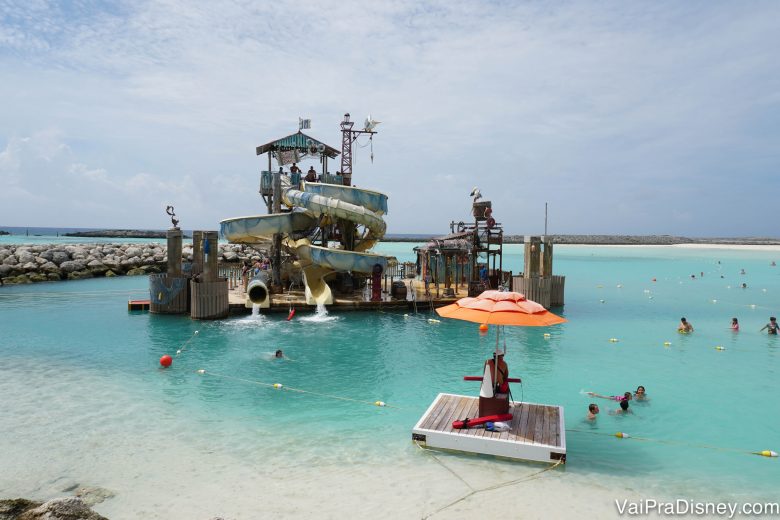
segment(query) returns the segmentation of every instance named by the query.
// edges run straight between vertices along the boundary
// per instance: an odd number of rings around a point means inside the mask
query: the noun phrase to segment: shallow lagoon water
[[[409,497],[399,516],[418,517],[441,503],[453,478],[410,443],[410,429],[439,391],[477,395],[476,384],[462,381],[462,376],[478,374],[495,341],[494,330],[480,337],[476,325],[447,320],[429,324],[427,313],[331,313],[325,320],[301,309],[290,323],[285,315],[247,316],[212,323],[126,311],[126,299],[145,296],[146,278],[118,278],[0,288],[0,395],[0,468],[0,495],[49,498],[72,483],[105,486],[118,494],[95,509],[112,517],[207,518],[221,513],[249,519],[261,487],[274,496],[263,503],[277,515],[335,516],[353,507],[387,517],[393,493]],[[659,247],[556,247],[555,272],[566,275],[566,324],[548,328],[506,328],[509,368],[525,382],[513,390],[516,399],[564,405],[568,430],[568,448],[567,480],[652,496],[771,499],[780,483],[778,460],[748,454],[765,449],[780,451],[777,424],[780,405],[775,397],[780,359],[780,339],[757,332],[780,308],[780,268],[770,266],[780,252]],[[446,454],[443,461],[472,475],[497,469],[505,481],[538,467]],[[646,385],[650,401],[632,404],[633,415],[619,418],[606,413],[617,405],[583,395],[589,390],[612,395],[637,388]],[[522,246],[507,246],[503,266],[520,271]],[[594,426],[582,421],[589,402],[599,402],[602,412]],[[157,367],[159,358],[187,345],[167,371]],[[691,320],[697,331],[688,336],[675,333],[681,315]],[[382,244],[402,259],[411,244]],[[653,441],[621,440],[609,435],[619,430]],[[742,330],[736,334],[727,329],[733,316],[739,317]],[[272,389],[273,382],[312,393]],[[289,360],[270,358],[281,347]],[[371,405],[378,399],[389,404],[385,409]],[[210,507],[190,508],[198,499]]]

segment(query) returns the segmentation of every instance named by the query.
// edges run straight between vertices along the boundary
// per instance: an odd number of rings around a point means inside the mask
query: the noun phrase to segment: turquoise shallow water
[[[285,464],[286,469],[336,465],[359,466],[426,465],[410,442],[410,429],[439,391],[477,395],[476,383],[462,382],[462,375],[477,375],[493,345],[494,331],[482,338],[474,324],[446,320],[432,325],[425,314],[406,316],[402,313],[334,313],[323,319],[301,310],[291,323],[283,316],[250,316],[209,323],[126,311],[127,298],[145,296],[146,278],[120,278],[0,288],[0,393],[0,467],[11,469],[0,476],[0,495],[44,495],[59,482],[90,472],[113,474],[113,488],[132,488],[133,478],[115,470],[150,448],[143,439],[164,439],[171,445],[186,443],[205,453],[219,453],[235,460]],[[777,422],[780,406],[775,396],[780,362],[780,339],[757,332],[780,308],[780,268],[769,266],[780,252],[652,247],[558,247],[554,271],[566,275],[566,324],[548,328],[506,328],[511,374],[523,377],[524,387],[514,389],[516,399],[564,405],[567,428],[598,433],[568,432],[568,472],[599,480],[618,477],[633,489],[700,496],[772,498],[780,482],[779,461],[743,453],[766,449],[780,450]],[[582,421],[590,399],[584,391],[614,394],[637,388],[646,385],[650,401],[634,404],[632,417],[608,416],[615,403],[597,399],[603,411],[594,426]],[[272,383],[369,402],[383,400],[395,408],[272,389],[249,381]],[[520,271],[522,246],[508,246],[504,267]],[[411,260],[411,244],[383,244],[381,251]],[[167,371],[157,367],[161,355],[172,354],[199,331]],[[672,443],[619,440],[606,434],[617,431]],[[697,330],[690,336],[676,334],[679,317],[686,316]],[[739,317],[742,330],[736,334],[727,329],[733,316]],[[281,347],[291,360],[272,360],[272,351]],[[199,368],[231,378],[196,374]]]

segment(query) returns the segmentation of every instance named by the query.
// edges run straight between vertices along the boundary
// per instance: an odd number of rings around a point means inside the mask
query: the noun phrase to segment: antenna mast
[[[341,172],[344,185],[351,186],[352,168],[352,144],[361,134],[369,134],[372,141],[375,132],[372,127],[378,122],[373,122],[369,117],[366,122],[366,128],[359,130],[353,130],[354,123],[350,119],[350,114],[346,112],[344,119],[341,123],[342,137]]]

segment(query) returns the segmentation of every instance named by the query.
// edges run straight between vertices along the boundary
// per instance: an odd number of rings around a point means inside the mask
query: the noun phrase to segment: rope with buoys
[[[526,476],[510,481],[497,484],[483,488],[476,489],[468,483],[465,479],[439,459],[431,449],[422,446],[415,440],[415,445],[423,451],[428,453],[438,463],[462,482],[467,487],[472,491],[426,515],[421,518],[426,520],[443,511],[479,493],[490,491],[532,480],[539,478],[542,474],[554,469],[563,463],[563,460],[559,460],[555,463],[541,470]]]
[[[778,457],[778,453],[771,450],[753,451],[736,448],[730,448],[714,446],[702,444],[697,444],[681,441],[662,439],[655,439],[644,437],[634,436],[624,432],[609,433],[576,429],[566,429],[567,432],[574,432],[613,437],[623,439],[630,439],[661,444],[683,446],[696,448],[755,455],[771,458]]]
[[[197,329],[191,336],[176,352],[176,356],[177,356],[182,353],[194,338],[200,333]]]
[[[202,369],[195,371],[201,375],[209,375],[215,377],[234,380],[280,390],[313,395],[333,399],[372,405],[378,407],[383,407],[401,409],[401,407],[391,405],[379,400],[374,402],[322,393],[286,386],[281,383],[269,383],[216,373]]]

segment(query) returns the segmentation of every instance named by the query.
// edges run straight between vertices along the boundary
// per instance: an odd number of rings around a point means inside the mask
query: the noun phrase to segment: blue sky
[[[313,119],[312,135],[340,149],[339,123],[345,111],[360,123],[368,113],[380,121],[371,164],[368,148],[356,148],[353,183],[389,194],[389,232],[447,232],[449,221],[467,219],[471,187],[478,186],[509,234],[543,232],[545,201],[550,205],[550,233],[678,234],[692,236],[777,236],[780,193],[780,39],[778,2],[435,2],[279,1],[57,2],[0,2],[0,226],[167,228],[166,204],[174,204],[185,228],[217,229],[220,219],[265,212],[256,188],[266,159],[255,156],[255,146],[296,131],[299,116]]]

